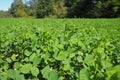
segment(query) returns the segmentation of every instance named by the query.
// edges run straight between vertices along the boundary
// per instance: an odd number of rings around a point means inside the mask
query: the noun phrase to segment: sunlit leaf
[[[25,80],[24,75],[18,75],[16,78],[16,80]]]
[[[24,54],[27,56],[30,56],[32,53],[30,51],[26,50],[25,50]]]
[[[84,69],[80,70],[79,76],[79,80],[89,80],[89,73],[87,69],[83,68]]]
[[[113,65],[108,61],[107,61],[103,59],[102,61],[101,59],[101,63],[104,69],[108,69],[112,68]]]
[[[47,66],[46,67],[41,70],[43,71],[41,71],[44,78],[49,79],[50,68],[51,67]]]
[[[53,70],[51,70],[49,74],[49,76],[48,80],[58,80],[58,75],[57,71]]]
[[[62,51],[58,54],[57,58],[58,60],[62,60],[66,59],[66,58],[68,55],[68,53],[64,51]]]
[[[34,57],[32,63],[33,61],[33,65],[36,65],[40,63],[41,62],[41,58],[37,57]]]
[[[16,60],[16,58],[18,55],[17,54],[13,54],[11,57],[12,60]]]
[[[11,63],[13,61],[9,58],[6,59],[8,63]]]
[[[16,76],[16,72],[14,70],[10,69],[7,71],[7,76],[10,78],[14,79]]]
[[[67,59],[63,61],[64,66],[63,69],[64,70],[70,70],[71,68],[70,64],[70,60],[68,59]]]
[[[14,65],[14,66],[15,69],[19,69],[20,67],[20,63],[19,62],[15,62]]]
[[[31,72],[33,76],[37,76],[39,73],[39,69],[36,67],[32,67],[31,70]]]
[[[30,62],[31,60],[32,62],[34,58],[38,56],[34,53],[29,57]]]
[[[30,64],[26,64],[22,66],[21,71],[21,72],[25,74],[30,72],[30,71],[32,67],[32,65]]]
[[[92,65],[93,64],[93,60],[94,60],[92,55],[88,54],[87,54],[84,60],[85,63],[89,65]]]

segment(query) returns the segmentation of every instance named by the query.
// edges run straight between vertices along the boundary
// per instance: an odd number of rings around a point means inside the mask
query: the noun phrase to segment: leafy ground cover
[[[120,20],[119,18],[117,19],[0,19],[0,80],[120,80]]]

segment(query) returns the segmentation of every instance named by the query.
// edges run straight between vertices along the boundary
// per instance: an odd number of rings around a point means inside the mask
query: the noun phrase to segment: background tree
[[[36,12],[37,2],[39,0],[25,0],[25,4],[27,7],[27,12],[26,12],[28,16],[30,16],[33,17],[31,16],[35,17],[36,16]]]
[[[11,3],[11,8],[9,10],[10,14],[14,17],[23,17],[27,16],[26,9],[27,6],[23,4],[23,1],[21,0],[14,0],[12,4]]]
[[[64,3],[64,0],[53,0],[52,7],[53,5],[54,14],[53,15],[59,18],[62,18],[66,16],[67,12],[67,8]]]
[[[11,17],[11,16],[8,11],[6,11],[0,10],[0,18],[6,18]]]
[[[52,14],[53,12],[53,8],[51,4],[51,0],[38,0],[37,4],[36,13],[36,17],[39,18],[43,18],[47,16]]]
[[[68,17],[89,17],[87,16],[91,17],[92,16],[88,14],[90,14],[90,10],[94,7],[94,1],[92,0],[65,0],[65,3],[68,8]]]
[[[108,18],[113,17],[115,17],[120,16],[120,0],[107,0],[105,1],[100,1],[103,3],[103,7],[102,12],[103,12],[101,17],[110,17]]]
[[[112,17],[119,17],[120,15],[120,0],[65,0],[65,4],[68,8],[68,12],[67,16],[70,17],[109,17],[107,18]]]
[[[120,17],[120,0],[23,0],[25,1],[21,0],[14,0],[12,4],[11,3],[11,8],[9,10],[10,14],[14,17],[34,17],[38,18],[51,17],[61,18],[65,17],[72,18],[76,17],[81,18],[105,18]]]

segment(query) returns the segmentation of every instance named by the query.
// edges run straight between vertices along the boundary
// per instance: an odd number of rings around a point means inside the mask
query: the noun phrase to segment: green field
[[[120,19],[65,19],[26,19],[22,18],[18,19],[10,18],[12,19],[0,19],[0,80],[120,80]]]

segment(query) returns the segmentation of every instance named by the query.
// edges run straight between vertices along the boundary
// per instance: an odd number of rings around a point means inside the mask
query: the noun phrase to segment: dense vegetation
[[[46,17],[57,18],[62,18],[67,17],[72,18],[76,17],[77,18],[81,18],[85,17],[84,18],[88,17],[91,18],[101,18],[101,17],[103,18],[108,17],[106,18],[120,17],[120,0],[13,0],[13,4],[12,2],[10,9],[8,10],[9,16],[16,17],[31,17],[42,18]],[[2,14],[3,16],[5,15],[3,14]],[[1,15],[1,11],[0,13]]]
[[[120,19],[0,19],[0,80],[55,80],[120,80],[120,23]]]

